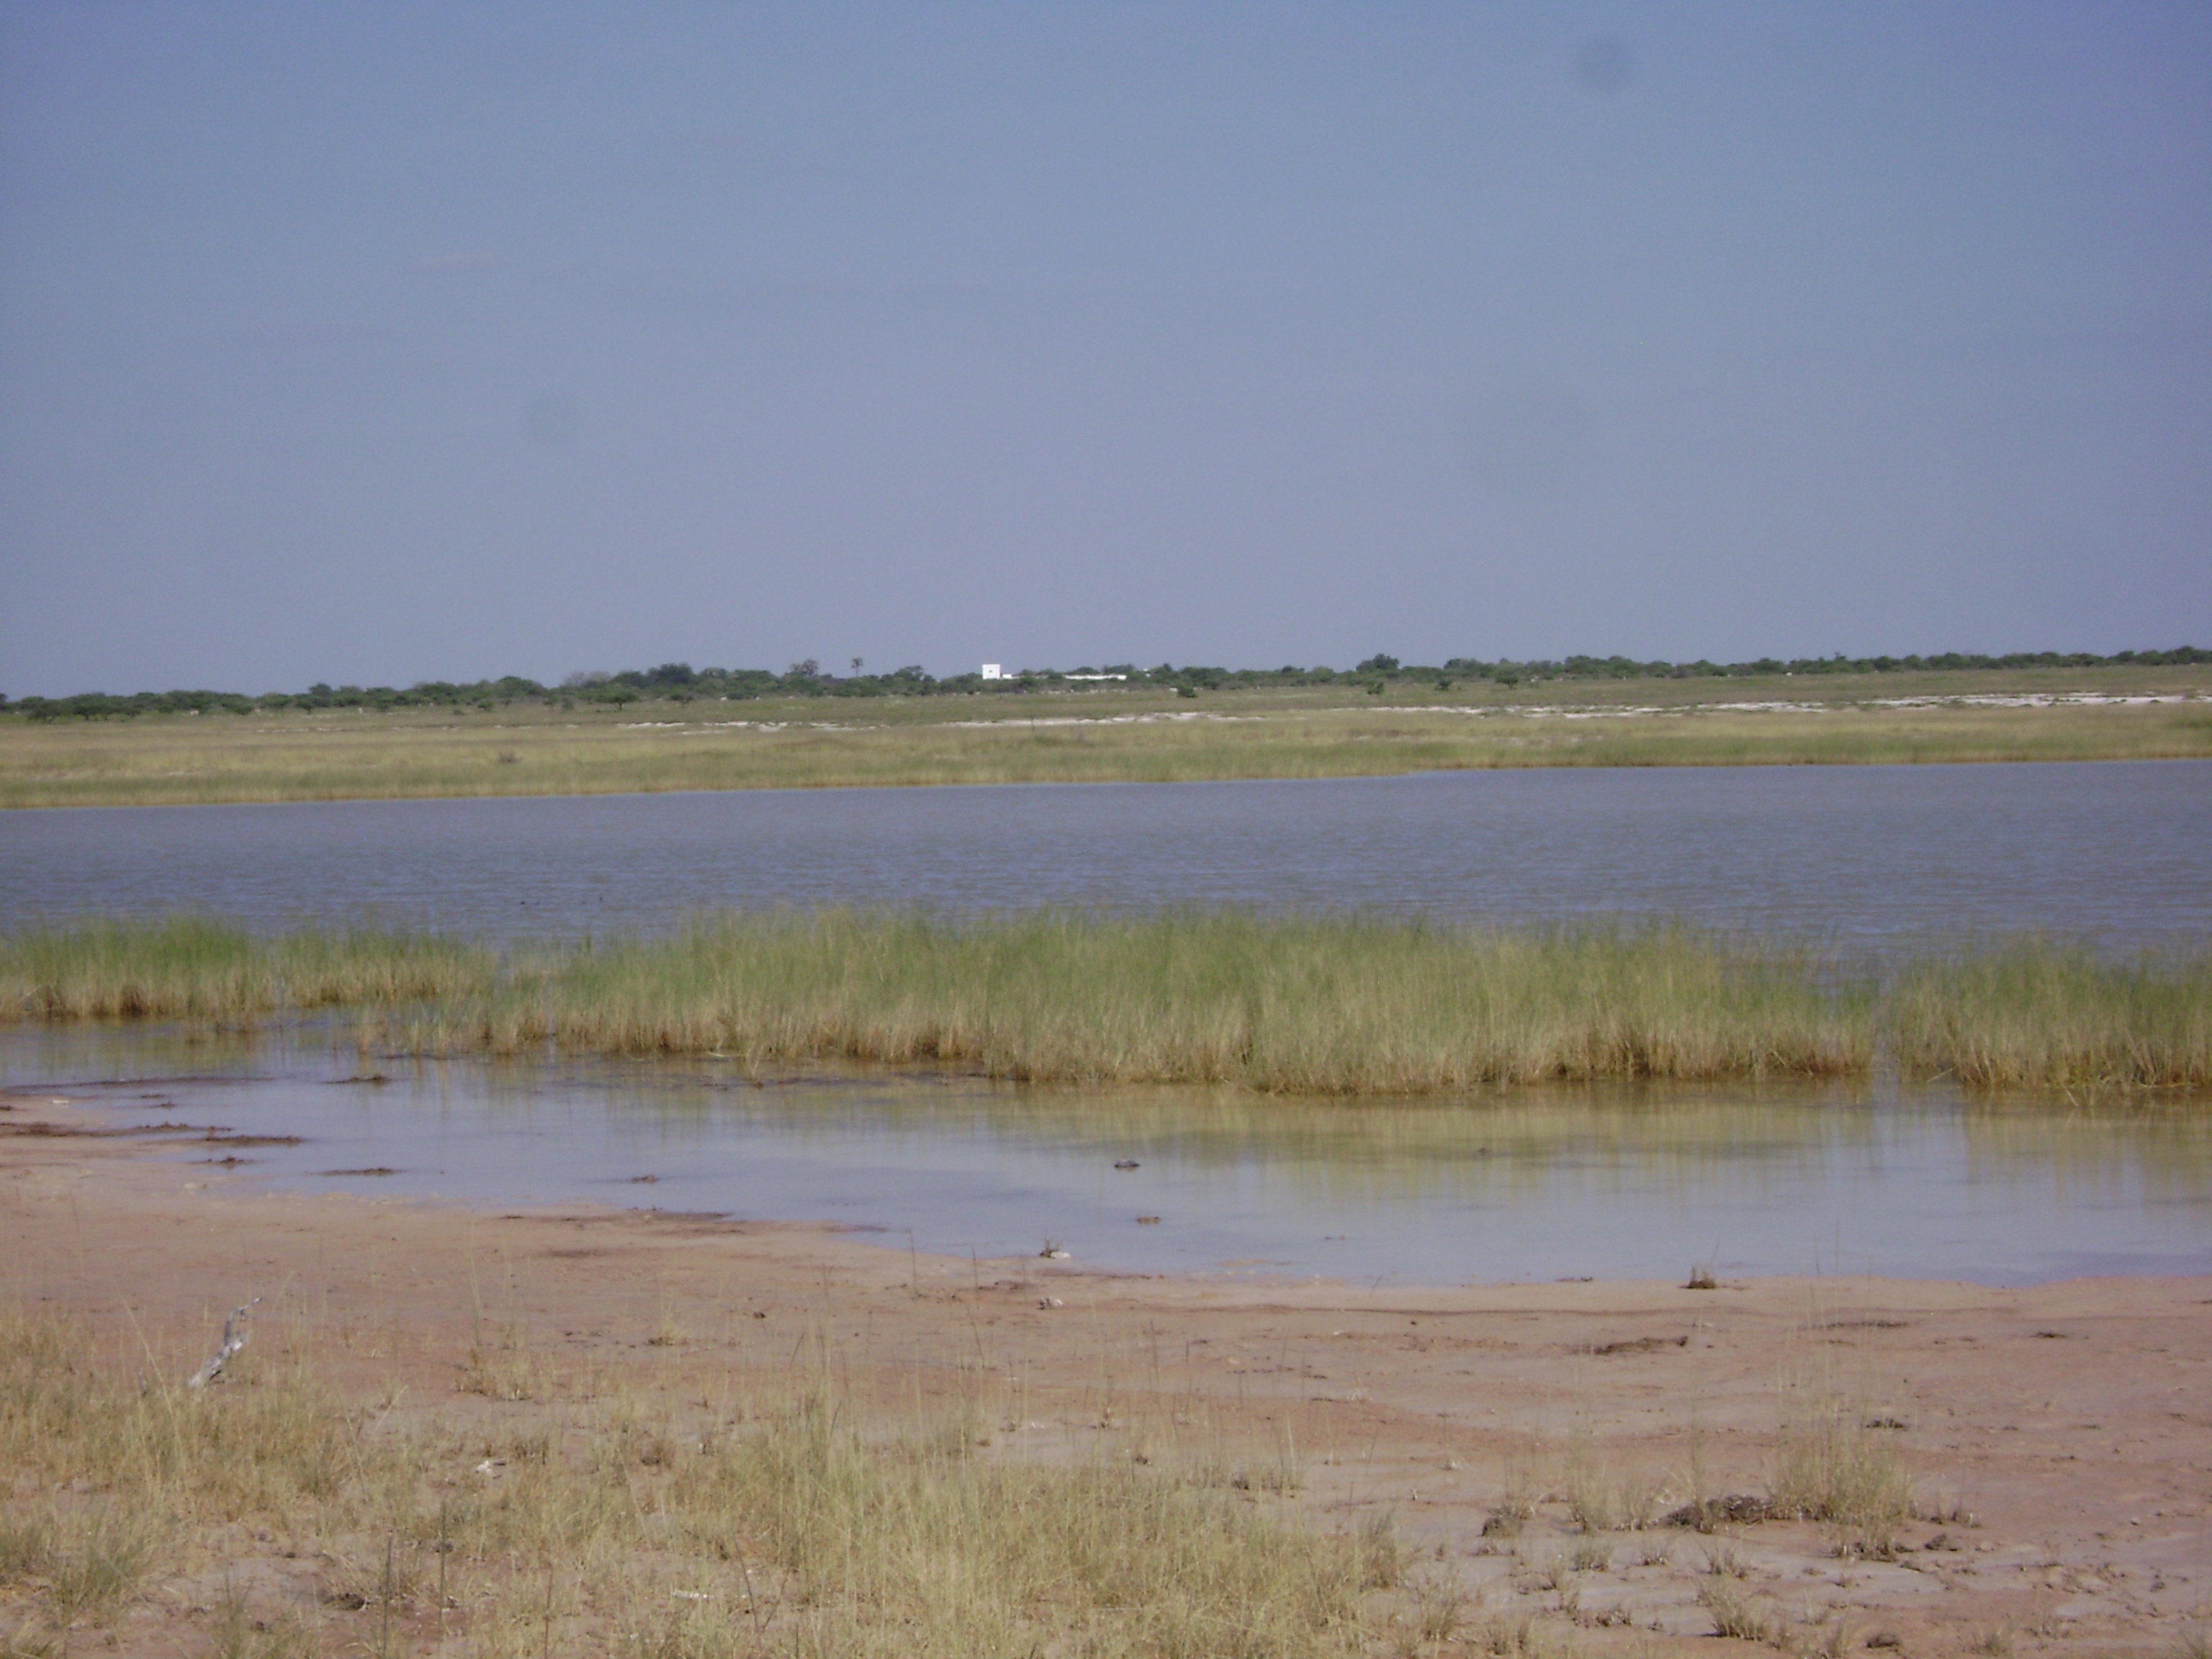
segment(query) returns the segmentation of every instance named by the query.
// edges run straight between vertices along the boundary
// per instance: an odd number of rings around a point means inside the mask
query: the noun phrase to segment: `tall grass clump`
[[[495,971],[496,954],[484,946],[428,932],[301,929],[267,937],[206,918],[183,916],[143,923],[101,922],[0,935],[0,1008],[51,1020],[100,1018],[234,1021],[277,1011],[369,1006],[452,997],[483,989]]]
[[[2121,961],[2036,940],[1856,966],[1807,946],[1668,926],[1494,930],[1381,917],[1184,911],[1130,917],[1058,909],[961,919],[835,910],[706,916],[668,936],[489,946],[430,933],[306,930],[264,937],[200,919],[35,931],[0,938],[0,1018],[240,1021],[283,1010],[355,1009],[363,1045],[407,1053],[718,1054],[757,1066],[825,1059],[943,1066],[1045,1084],[1224,1084],[1277,1094],[1414,1094],[1553,1081],[1759,1079],[1864,1074],[1887,1056],[1909,1076],[1949,1075],[1976,1089],[2136,1090],[2212,1087],[2212,954]]]
[[[1776,1513],[1823,1522],[1834,1532],[1841,1553],[1887,1556],[1893,1549],[1896,1533],[1912,1515],[1912,1480],[1893,1438],[1867,1426],[1863,1404],[1835,1389],[1826,1377],[1814,1376],[1784,1381],[1785,1410],[1774,1456],[1771,1502]]]
[[[2077,946],[2031,940],[1911,963],[1899,975],[1889,999],[1893,1040],[1900,1066],[1917,1073],[1948,1073],[1971,1085],[1991,1088],[2026,1085],[2093,1091],[2113,1088],[2201,1089],[2212,1085],[2212,956],[2154,956],[2117,963]]]
[[[519,1051],[538,1045],[623,1054],[718,1052],[757,1064],[825,1057],[957,1066],[1028,1081],[1234,1084],[1278,1092],[1400,1093],[1534,1080],[1833,1074],[1866,1066],[1873,1026],[1862,994],[1827,988],[1802,953],[1760,951],[1681,928],[1509,933],[1360,918],[1276,918],[1209,911],[1126,919],[1057,911],[964,921],[831,912],[706,921],[674,937],[517,958],[498,992],[473,1003],[382,1024],[379,1038],[404,1046]]]
[[[1294,1529],[1176,1474],[1092,1457],[1054,1468],[981,1455],[972,1433],[923,1434],[873,1444],[837,1421],[828,1396],[817,1395],[771,1417],[725,1455],[684,1462],[669,1497],[708,1548],[729,1547],[731,1517],[740,1517],[761,1570],[798,1606],[829,1610],[816,1624],[837,1652],[1027,1654],[1073,1639],[1085,1653],[1235,1653],[1255,1656],[1358,1650],[1362,1596],[1395,1580],[1394,1552],[1368,1534]],[[900,1609],[896,1620],[866,1618],[860,1609]]]

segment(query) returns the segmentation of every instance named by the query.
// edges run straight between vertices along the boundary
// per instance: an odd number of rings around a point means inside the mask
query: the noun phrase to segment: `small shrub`
[[[1587,1536],[1577,1540],[1569,1558],[1569,1564],[1572,1571],[1578,1572],[1604,1572],[1611,1568],[1613,1551],[1610,1544],[1600,1538]]]
[[[1569,1582],[1569,1571],[1564,1556],[1554,1553],[1540,1560],[1526,1562],[1517,1577],[1516,1587],[1528,1594],[1557,1592]]]
[[[1499,1659],[1505,1659],[1530,1650],[1534,1620],[1525,1616],[1518,1618],[1498,1616],[1486,1620],[1472,1639],[1471,1645]]]
[[[1717,1578],[1699,1588],[1698,1601],[1713,1620],[1717,1636],[1725,1638],[1764,1642],[1771,1638],[1775,1627],[1747,1596],[1741,1593],[1729,1579]]]
[[[1856,1633],[1848,1610],[1838,1610],[1834,1618],[1822,1630],[1819,1639],[1810,1650],[1820,1659],[1845,1659],[1854,1650]]]
[[[34,1578],[46,1569],[52,1545],[52,1522],[46,1517],[37,1516],[21,1518],[0,1515],[0,1589],[9,1589]]]
[[[143,1520],[104,1506],[80,1525],[65,1529],[51,1550],[48,1571],[50,1602],[58,1622],[64,1627],[81,1620],[100,1622],[135,1590],[150,1565],[151,1552]]]
[[[1403,1578],[1406,1565],[1406,1551],[1396,1533],[1395,1514],[1386,1511],[1370,1519],[1360,1528],[1357,1537],[1362,1589],[1373,1589],[1395,1588]]]
[[[1455,1640],[1462,1626],[1469,1595],[1465,1586],[1455,1577],[1438,1575],[1419,1579],[1412,1585],[1416,1604],[1415,1625],[1423,1643],[1441,1644]]]
[[[210,1659],[308,1659],[313,1651],[313,1643],[295,1617],[286,1613],[267,1620],[254,1616],[243,1595],[227,1590],[217,1608]]]
[[[1640,1471],[1618,1469],[1600,1460],[1587,1436],[1578,1435],[1570,1445],[1565,1475],[1563,1496],[1571,1520],[1585,1534],[1644,1528],[1656,1518],[1663,1483]]]
[[[1885,1555],[1893,1551],[1896,1531],[1912,1514],[1911,1478],[1893,1441],[1863,1428],[1866,1415],[1816,1384],[1797,1388],[1778,1443],[1773,1472],[1771,1504],[1775,1513],[1820,1522],[1838,1530],[1839,1553]]]
[[[1723,1540],[1705,1546],[1704,1557],[1707,1575],[1716,1577],[1742,1578],[1747,1571],[1739,1552],[1732,1542]]]

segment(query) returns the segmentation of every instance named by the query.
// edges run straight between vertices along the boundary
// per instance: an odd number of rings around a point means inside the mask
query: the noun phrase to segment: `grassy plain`
[[[1948,1074],[1971,1086],[2094,1091],[2212,1087],[2212,955],[2117,962],[2036,940],[1884,963],[1854,963],[1819,951],[1679,929],[1496,932],[1391,920],[1188,912],[1127,919],[1060,911],[962,921],[830,911],[705,918],[671,937],[489,946],[432,934],[298,933],[264,938],[205,921],[102,925],[0,937],[0,1017],[52,1019],[143,1018],[229,1024],[293,1010],[355,1009],[363,1051],[408,1054],[573,1052],[720,1055],[757,1067],[821,1058],[954,1067],[1040,1083],[1222,1083],[1282,1094],[1413,1094],[1547,1080],[1860,1076],[1886,1060],[1916,1075]]]
[[[149,716],[125,721],[38,723],[0,714],[0,807],[34,807],[939,784],[1153,781],[1365,775],[1498,767],[1799,764],[2170,758],[2212,757],[2212,672],[2201,666],[1536,684],[1394,684],[1379,698],[1353,686],[1210,693],[1191,701],[1156,688],[913,698],[799,698],[634,704],[618,712],[520,705],[494,712],[307,713]]]
[[[985,1455],[994,1435],[975,1396],[863,1431],[860,1413],[820,1361],[746,1379],[690,1377],[691,1398],[671,1398],[668,1376],[616,1387],[533,1358],[512,1325],[458,1359],[459,1391],[536,1404],[494,1428],[410,1415],[392,1429],[392,1400],[337,1391],[312,1326],[269,1320],[276,1352],[240,1359],[220,1387],[192,1393],[137,1355],[100,1354],[81,1322],[16,1309],[0,1317],[0,1466],[56,1497],[0,1508],[0,1596],[16,1602],[5,1652],[60,1651],[76,1630],[112,1627],[149,1585],[222,1559],[245,1529],[276,1528],[325,1566],[319,1607],[228,1575],[210,1596],[207,1651],[270,1659],[333,1650],[522,1656],[580,1650],[694,1659],[753,1655],[1020,1656],[1079,1632],[1083,1654],[1344,1655],[1364,1650],[1368,1593],[1396,1586],[1403,1553],[1386,1525],[1336,1533],[1290,1525],[1247,1504],[1194,1460],[1009,1460]]]

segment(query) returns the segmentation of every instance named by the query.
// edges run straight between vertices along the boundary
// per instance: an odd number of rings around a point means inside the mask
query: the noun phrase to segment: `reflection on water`
[[[2081,1109],[1968,1103],[1946,1092],[1881,1085],[1529,1091],[1410,1103],[1290,1101],[1206,1091],[1031,1091],[974,1079],[830,1074],[755,1085],[733,1066],[710,1062],[499,1066],[471,1061],[404,1067],[384,1084],[343,1084],[356,1065],[317,1029],[187,1042],[172,1031],[65,1027],[0,1035],[0,1080],[64,1085],[112,1121],[179,1120],[306,1137],[299,1147],[253,1148],[249,1176],[291,1185],[506,1203],[580,1199],[772,1219],[824,1220],[886,1232],[933,1253],[1033,1255],[1049,1235],[1085,1264],[1145,1271],[1214,1269],[1428,1284],[1569,1277],[1680,1278],[1695,1261],[1732,1273],[1846,1272],[2023,1283],[2091,1273],[2212,1272],[2212,1114],[2185,1108]],[[319,1173],[384,1167],[388,1177]]]

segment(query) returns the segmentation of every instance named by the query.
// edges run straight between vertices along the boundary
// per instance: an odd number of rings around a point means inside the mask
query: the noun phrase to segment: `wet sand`
[[[1430,1576],[1467,1587],[1469,1620],[1535,1615],[1591,1651],[1710,1642],[1715,1621],[1698,1597],[1722,1561],[1733,1590],[1796,1645],[1933,1653],[2165,1651],[2212,1617],[2212,1279],[2081,1280],[2025,1289],[1856,1278],[1755,1279],[1696,1291],[1670,1279],[1454,1289],[1098,1273],[1076,1261],[931,1259],[882,1236],[596,1206],[496,1211],[262,1190],[227,1143],[84,1133],[93,1117],[46,1095],[0,1095],[0,1250],[8,1295],[80,1317],[106,1349],[139,1352],[182,1378],[215,1346],[225,1310],[256,1296],[256,1360],[306,1353],[340,1394],[378,1401],[388,1420],[524,1418],[547,1407],[465,1388],[489,1326],[506,1353],[554,1376],[689,1397],[710,1387],[771,1389],[827,1366],[862,1408],[900,1422],[961,1399],[981,1406],[998,1455],[1208,1455],[1229,1461],[1249,1498],[1328,1528],[1391,1511]],[[1798,1520],[1581,1534],[1562,1500],[1578,1468],[1659,1509],[1767,1489],[1779,1422],[1808,1386],[1896,1445],[1914,1475],[1917,1510],[1889,1559],[1841,1553],[1834,1530]],[[173,1652],[202,1644],[211,1576],[160,1582],[115,1627],[124,1651]],[[239,1535],[228,1569],[313,1589],[275,1541]],[[1518,1531],[1496,1519],[1518,1493],[1534,1507]]]

